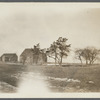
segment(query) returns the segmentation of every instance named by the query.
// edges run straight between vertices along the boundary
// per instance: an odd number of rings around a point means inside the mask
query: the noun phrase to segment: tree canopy
[[[55,60],[55,65],[57,63],[61,66],[62,65],[62,61],[63,57],[67,57],[69,52],[70,52],[70,50],[71,44],[67,44],[68,39],[60,37],[59,36],[58,40],[54,41],[47,50],[47,55]]]

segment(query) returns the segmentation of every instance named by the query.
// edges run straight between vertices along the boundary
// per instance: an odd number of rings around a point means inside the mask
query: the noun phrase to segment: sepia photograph
[[[69,97],[73,98],[77,97],[100,97],[100,38],[100,3],[52,3],[43,2],[39,3],[32,2],[28,3],[20,2],[22,3],[4,3],[0,3],[0,97],[7,98],[12,98],[16,97],[25,98],[58,98],[60,97],[65,98]]]

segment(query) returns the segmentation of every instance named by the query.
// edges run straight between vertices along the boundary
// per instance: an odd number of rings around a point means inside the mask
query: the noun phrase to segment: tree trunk
[[[81,66],[83,66],[83,64],[82,60],[80,60],[81,62]]]
[[[95,62],[93,61],[90,63],[93,64]]]
[[[55,58],[55,66],[56,64],[56,56]]]
[[[62,60],[63,56],[61,56],[60,66],[62,66]]]
[[[91,66],[92,62],[91,59],[89,63]]]
[[[88,60],[86,58],[86,65],[88,65]]]
[[[55,52],[55,67],[56,65],[57,61],[56,63],[57,58],[56,49]]]
[[[82,67],[83,65],[83,63],[81,57],[79,57]]]

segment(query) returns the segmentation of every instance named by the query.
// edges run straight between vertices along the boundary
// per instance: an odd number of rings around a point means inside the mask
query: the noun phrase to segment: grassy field
[[[2,64],[1,62],[0,67],[0,92],[15,92],[16,90],[17,85],[18,87],[19,78],[18,77],[14,77],[15,75],[19,76],[17,75],[21,75],[21,73],[26,69],[24,68],[25,66],[13,64]]]
[[[66,92],[99,92],[100,90],[100,65],[99,65],[83,66],[83,67],[75,65],[76,66],[72,65],[67,65],[63,67],[55,66],[45,66],[39,67],[40,73],[41,71],[44,75],[45,76],[54,77],[50,78],[49,82],[50,82],[53,87],[54,85],[57,91]],[[64,82],[63,78],[64,79],[67,78]],[[57,80],[57,78],[58,78],[60,79]],[[35,70],[35,67],[34,68]],[[54,78],[56,78],[54,79],[53,79]],[[61,79],[63,80],[60,80]]]
[[[62,67],[50,65],[51,66],[27,66],[23,65],[9,64],[0,64],[0,90],[3,92],[8,92],[8,91],[12,92],[16,92],[17,86],[18,88],[18,83],[20,79],[21,74],[24,72],[34,72],[41,73],[44,77],[48,78],[46,80],[50,85],[50,87],[49,88],[55,92],[100,92],[100,65],[84,66],[82,67],[78,65],[66,65]],[[9,85],[9,87],[6,86],[8,85],[5,84],[10,84]]]
[[[74,91],[76,91],[81,92],[79,91],[88,92],[86,91],[91,92],[96,92],[100,91],[100,74],[99,76],[100,72],[100,65],[81,67],[80,66],[76,67],[73,65],[74,66],[67,67],[67,66],[65,67],[61,67],[57,68],[58,67],[53,67],[53,66],[46,69],[45,69],[44,73],[47,75],[54,77],[65,78],[77,80],[81,81],[79,82],[63,82],[63,81],[59,83],[57,82],[55,83],[63,87],[67,87],[68,87],[72,88],[73,86]],[[66,92],[67,90],[66,88],[65,89]],[[69,88],[68,90],[69,91]]]

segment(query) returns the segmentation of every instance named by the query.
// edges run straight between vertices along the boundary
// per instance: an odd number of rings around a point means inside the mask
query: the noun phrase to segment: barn
[[[13,62],[14,63],[18,61],[18,55],[17,57],[16,53],[6,53],[1,56],[1,61],[4,62]]]
[[[24,64],[27,63],[28,64],[32,64],[33,62],[33,50],[30,48],[28,48],[24,50],[20,56],[20,62]]]
[[[20,62],[24,64],[32,64],[41,65],[47,63],[47,59],[46,52],[45,54],[43,50],[41,50],[35,46],[34,45],[34,49],[30,48],[25,49],[20,56]]]

